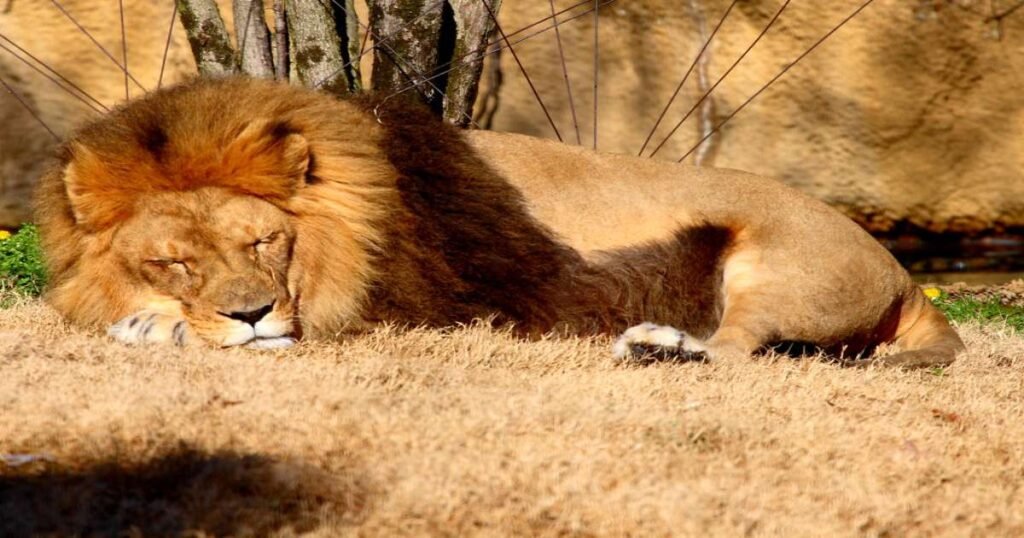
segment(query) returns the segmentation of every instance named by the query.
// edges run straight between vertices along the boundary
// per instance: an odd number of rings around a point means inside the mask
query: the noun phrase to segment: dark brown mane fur
[[[384,152],[398,173],[397,186],[403,208],[390,220],[392,226],[379,271],[382,281],[375,287],[368,302],[371,317],[441,326],[492,316],[497,323],[511,322],[522,331],[535,334],[557,329],[581,333],[617,332],[644,320],[679,326],[700,337],[712,334],[720,316],[721,259],[732,238],[727,229],[704,225],[680,230],[668,241],[606,253],[591,261],[559,241],[550,231],[530,216],[522,194],[482,160],[464,140],[459,130],[438,120],[418,104],[390,101],[376,110],[385,129]],[[374,113],[375,102],[370,97],[358,101],[368,113]]]

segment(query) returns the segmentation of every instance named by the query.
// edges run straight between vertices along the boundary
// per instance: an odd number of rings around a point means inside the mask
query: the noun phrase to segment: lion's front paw
[[[635,359],[654,361],[703,361],[707,359],[706,351],[704,347],[698,340],[675,328],[647,322],[629,328],[620,336],[613,346],[613,357],[620,362]]]
[[[131,345],[159,343],[169,343],[180,346],[186,345],[190,339],[188,323],[180,317],[152,311],[144,310],[123,318],[108,329],[107,334],[120,342]]]

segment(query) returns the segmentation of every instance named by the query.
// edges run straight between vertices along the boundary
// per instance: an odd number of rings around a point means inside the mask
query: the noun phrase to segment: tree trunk
[[[404,90],[414,83],[418,92],[436,111],[440,112],[443,98],[425,79],[434,71],[438,57],[438,46],[442,28],[442,10],[448,4],[441,0],[367,0],[375,48],[372,81],[373,88],[386,94]],[[431,81],[434,86],[441,86],[440,82]]]
[[[286,0],[287,19],[289,35],[292,43],[292,59],[295,73],[302,84],[340,95],[349,93],[349,86],[341,53],[341,42],[335,26],[334,14],[330,3],[322,0]]]
[[[266,23],[263,0],[232,0],[239,53],[235,53],[215,0],[176,0],[201,75],[212,76],[236,73],[241,71],[252,76],[296,80],[306,86],[338,94],[362,91],[359,56],[365,44],[360,35],[354,0],[273,0],[275,30],[272,38]],[[486,5],[480,0],[367,0],[371,16],[366,35],[374,40],[374,70],[371,83],[374,90],[387,94],[403,92],[421,96],[434,112],[454,124],[465,127],[470,123],[489,35],[496,25],[486,6],[497,12],[502,0],[490,0]]]
[[[274,78],[273,60],[270,45],[270,35],[264,19],[264,8],[262,0],[233,0],[234,22],[242,71],[252,76],[263,78]]]
[[[453,9],[455,28],[455,44],[450,57],[443,61],[448,62],[455,60],[447,69],[451,69],[447,76],[446,99],[443,116],[449,122],[464,127],[470,124],[483,65],[483,59],[487,51],[488,39],[494,28],[494,23],[486,7],[481,0],[449,0]],[[497,15],[502,0],[488,0],[492,11]]]
[[[236,73],[238,69],[228,32],[214,0],[177,0],[181,21],[185,29],[200,75],[213,76]]]

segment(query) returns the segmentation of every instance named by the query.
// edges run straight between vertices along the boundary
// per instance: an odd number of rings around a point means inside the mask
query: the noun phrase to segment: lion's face
[[[189,192],[153,194],[139,205],[132,217],[117,229],[112,245],[122,265],[147,292],[164,300],[162,311],[179,309],[185,324],[164,328],[171,338],[183,343],[187,332],[218,345],[231,346],[276,339],[293,334],[296,330],[294,298],[289,291],[288,276],[295,233],[285,212],[273,205],[256,197],[241,195],[219,188],[207,188]],[[133,325],[131,320],[119,322],[124,330],[132,330],[148,321],[139,315]]]

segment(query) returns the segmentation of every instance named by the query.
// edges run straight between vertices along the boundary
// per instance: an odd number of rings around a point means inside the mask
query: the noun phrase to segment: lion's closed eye
[[[252,247],[258,251],[266,248],[276,242],[281,237],[281,233],[276,231],[264,235],[258,238],[252,243]]]
[[[164,271],[168,271],[183,275],[191,275],[192,271],[187,262],[183,260],[160,258],[153,258],[145,261],[145,264],[150,268]]]

